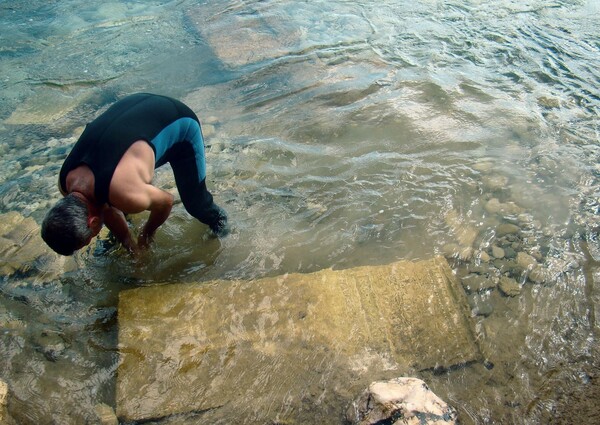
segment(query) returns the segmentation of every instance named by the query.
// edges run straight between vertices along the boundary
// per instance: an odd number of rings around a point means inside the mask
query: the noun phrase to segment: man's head
[[[41,233],[43,239],[53,250],[62,255],[68,256],[73,254],[75,250],[81,249],[89,243],[93,237],[98,234],[102,226],[102,220],[98,215],[90,214],[87,202],[81,197],[71,193],[59,201],[47,214],[42,224]]]

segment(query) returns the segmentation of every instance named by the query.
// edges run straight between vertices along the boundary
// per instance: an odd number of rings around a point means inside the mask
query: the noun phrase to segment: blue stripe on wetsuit
[[[174,146],[178,143],[189,143],[193,148],[196,163],[200,182],[206,178],[206,169],[204,147],[204,142],[199,124],[195,119],[185,117],[177,120],[167,126],[156,136],[149,142],[155,148],[156,164],[160,164],[164,163],[163,159],[166,153]]]

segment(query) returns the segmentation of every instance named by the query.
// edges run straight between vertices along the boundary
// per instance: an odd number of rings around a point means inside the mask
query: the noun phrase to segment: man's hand
[[[149,204],[147,208],[150,212],[150,216],[138,236],[138,246],[142,249],[147,248],[152,241],[155,233],[159,226],[163,224],[170,214],[173,204],[174,199],[172,194],[169,193],[152,186],[148,185]]]
[[[139,249],[134,240],[129,229],[129,227],[124,215],[121,211],[113,207],[106,205],[103,211],[104,222],[107,227],[126,249],[133,254],[138,254]]]

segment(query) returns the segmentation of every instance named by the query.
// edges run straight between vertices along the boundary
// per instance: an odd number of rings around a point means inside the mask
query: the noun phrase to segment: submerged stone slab
[[[60,90],[54,89],[40,89],[32,96],[26,99],[24,103],[18,106],[4,122],[5,124],[18,125],[34,125],[38,124],[45,125],[49,125],[62,118],[77,108],[86,98],[86,93],[79,92],[69,95],[64,93]]]
[[[118,309],[120,362],[116,390],[117,414],[122,421],[131,421],[201,415],[206,424],[227,420],[231,423],[282,421],[305,423],[339,423],[342,410],[373,378],[437,367],[448,367],[480,360],[480,354],[475,342],[466,297],[443,257],[419,262],[402,261],[388,265],[361,267],[345,270],[324,270],[307,274],[290,274],[251,281],[215,281],[203,283],[163,285],[133,289],[121,292]]]
[[[30,217],[24,217],[16,211],[0,214],[0,276],[10,276],[16,273],[29,274],[35,272],[40,278],[51,280],[65,271],[73,269],[75,265],[74,260],[58,256],[47,246],[41,237],[39,225]]]
[[[354,4],[337,4],[302,2],[289,2],[270,6],[267,11],[259,4],[253,5],[245,4],[243,14],[235,7],[230,7],[218,2],[208,2],[188,7],[185,13],[189,23],[209,45],[218,59],[225,65],[233,68],[288,56],[305,55],[320,49],[363,42],[372,35],[372,28],[367,20],[362,17]]]
[[[271,59],[288,54],[292,46],[297,44],[301,34],[296,31],[287,18],[264,16],[256,13],[239,16],[235,14],[221,13],[218,20],[211,19],[210,15],[214,12],[209,8],[200,6],[187,11],[188,18],[192,24],[207,41],[213,49],[217,57],[225,64],[231,67],[236,67]],[[235,27],[235,31],[230,30]]]

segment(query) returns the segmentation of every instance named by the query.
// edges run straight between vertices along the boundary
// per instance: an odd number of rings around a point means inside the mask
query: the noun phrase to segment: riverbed
[[[140,259],[133,259],[106,237],[76,255],[68,271],[51,279],[25,272],[0,277],[0,376],[10,387],[9,411],[21,423],[93,423],[97,404],[113,405],[118,355],[117,297],[120,291],[133,287],[224,279],[251,280],[288,273],[347,268],[445,256],[467,295],[484,361],[455,370],[428,370],[418,372],[434,391],[456,408],[463,423],[545,423],[585,411],[586,395],[597,388],[597,317],[600,250],[598,237],[599,177],[600,4],[594,1],[346,1],[155,1],[87,2],[74,0],[47,2],[0,2],[0,213],[15,211],[38,222],[58,198],[57,171],[86,123],[119,98],[135,92],[152,92],[176,97],[189,104],[201,119],[205,138],[209,188],[231,219],[232,233],[219,241],[178,204],[168,222],[159,230],[153,248]],[[169,168],[157,170],[156,185],[174,191]],[[338,418],[312,418],[318,424]]]

